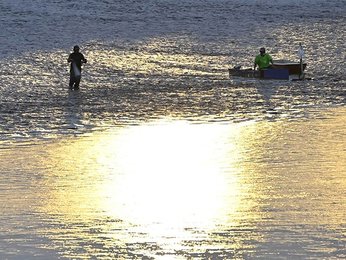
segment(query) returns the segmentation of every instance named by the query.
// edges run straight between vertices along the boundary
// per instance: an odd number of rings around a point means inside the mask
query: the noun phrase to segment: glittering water
[[[344,110],[330,110],[319,118],[307,120],[268,122],[193,124],[185,120],[162,119],[151,123],[115,128],[76,138],[44,142],[8,149],[2,149],[0,163],[5,170],[1,175],[1,235],[0,252],[4,257],[24,258],[33,257],[91,258],[191,258],[204,259],[210,257],[218,259],[245,258],[299,258],[303,257],[322,258],[345,258],[345,184],[346,162],[343,155],[346,149],[345,114]]]
[[[37,1],[5,0],[0,3],[1,23],[0,80],[0,259],[91,259],[128,258],[179,259],[230,259],[345,258],[345,200],[346,149],[345,116],[345,4],[344,0],[322,1],[297,0],[272,2],[268,0],[235,1],[93,1]],[[260,47],[265,46],[274,59],[297,60],[297,47],[301,41],[305,47],[307,72],[314,80],[301,82],[246,80],[229,80],[227,68],[240,64],[249,68]],[[88,61],[84,68],[80,91],[69,91],[67,57],[74,44],[79,44]]]

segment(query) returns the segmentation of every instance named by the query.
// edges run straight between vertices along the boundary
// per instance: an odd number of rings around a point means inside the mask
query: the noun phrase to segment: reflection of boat
[[[300,79],[304,78],[304,71],[307,65],[306,63],[293,62],[287,61],[275,61],[271,67],[263,70],[243,69],[239,66],[229,69],[229,74],[230,78],[237,77],[251,78],[272,79],[287,79],[285,80],[294,79]]]

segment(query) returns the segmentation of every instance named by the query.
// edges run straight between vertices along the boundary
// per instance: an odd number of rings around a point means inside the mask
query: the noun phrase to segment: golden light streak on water
[[[46,184],[52,186],[48,195],[49,201],[43,208],[49,215],[58,215],[68,222],[79,219],[87,222],[94,218],[108,218],[126,222],[132,232],[146,235],[139,240],[152,240],[171,250],[181,245],[183,240],[206,239],[208,233],[217,228],[217,223],[227,221],[233,225],[237,225],[237,220],[241,219],[242,212],[250,212],[251,205],[241,200],[247,190],[240,183],[242,169],[237,166],[243,155],[239,154],[239,141],[223,146],[230,138],[235,142],[239,137],[244,125],[214,124],[198,125],[183,121],[168,121],[164,120],[148,124],[121,128],[96,134],[53,149],[47,165],[56,165],[50,179]],[[111,234],[117,223],[103,227],[110,238],[115,239]],[[138,241],[139,237],[123,236],[123,241],[131,242]],[[199,234],[193,230],[203,230],[203,235]]]
[[[188,223],[196,225],[209,225],[222,212],[224,204],[223,198],[227,189],[225,177],[219,163],[220,158],[226,158],[227,150],[220,147],[220,135],[224,137],[229,130],[228,126],[198,125],[178,121],[178,122],[148,125],[127,129],[125,133],[118,136],[114,139],[107,140],[107,145],[99,147],[107,152],[99,154],[99,158],[107,168],[118,168],[118,174],[113,174],[113,181],[109,182],[106,189],[108,196],[114,198],[109,203],[108,208],[112,211],[119,210],[112,205],[122,205],[116,201],[121,197],[125,206],[122,213],[125,217],[139,223],[165,223],[175,226],[188,226]],[[237,193],[239,189],[237,179],[238,172],[234,172],[231,178],[234,178],[232,192]],[[231,204],[236,209],[240,205],[234,196]],[[113,158],[106,157],[114,153]]]
[[[311,253],[332,252],[341,248],[345,212],[346,161],[343,155],[346,148],[345,117],[342,109],[323,113],[319,119],[271,122],[225,123],[195,124],[179,119],[167,119],[131,126],[115,128],[68,140],[34,144],[1,151],[1,167],[14,171],[1,174],[1,217],[7,219],[7,228],[16,234],[23,213],[23,220],[29,218],[38,235],[51,241],[45,248],[57,250],[67,257],[90,257],[100,254],[112,256],[115,249],[121,253],[122,248],[141,255],[154,256],[204,255],[213,251],[230,256],[235,252],[254,252],[263,256],[272,256],[279,252],[284,255],[304,255]],[[289,251],[296,238],[302,245],[295,254]],[[81,243],[90,247],[81,249]],[[335,239],[341,240],[337,245]]]

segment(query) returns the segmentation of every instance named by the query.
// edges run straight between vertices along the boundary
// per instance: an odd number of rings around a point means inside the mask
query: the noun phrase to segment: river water
[[[271,1],[267,0],[231,1],[217,0],[83,1],[49,0],[43,4],[36,0],[3,0],[0,4],[1,21],[0,76],[0,259],[324,259],[346,259],[346,132],[345,13],[345,0],[303,0]],[[227,69],[235,65],[252,66],[253,58],[263,45],[274,59],[297,60],[298,43],[303,43],[308,73],[312,80],[300,82],[228,79]],[[68,55],[76,43],[89,61],[84,67],[80,91],[68,91]]]

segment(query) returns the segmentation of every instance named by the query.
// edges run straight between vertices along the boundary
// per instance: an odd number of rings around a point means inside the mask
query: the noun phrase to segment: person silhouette
[[[69,56],[67,61],[71,64],[70,67],[70,75],[69,88],[71,89],[78,90],[81,78],[81,75],[82,63],[87,63],[87,60],[82,53],[79,52],[80,49],[78,45],[74,45],[73,51]]]

